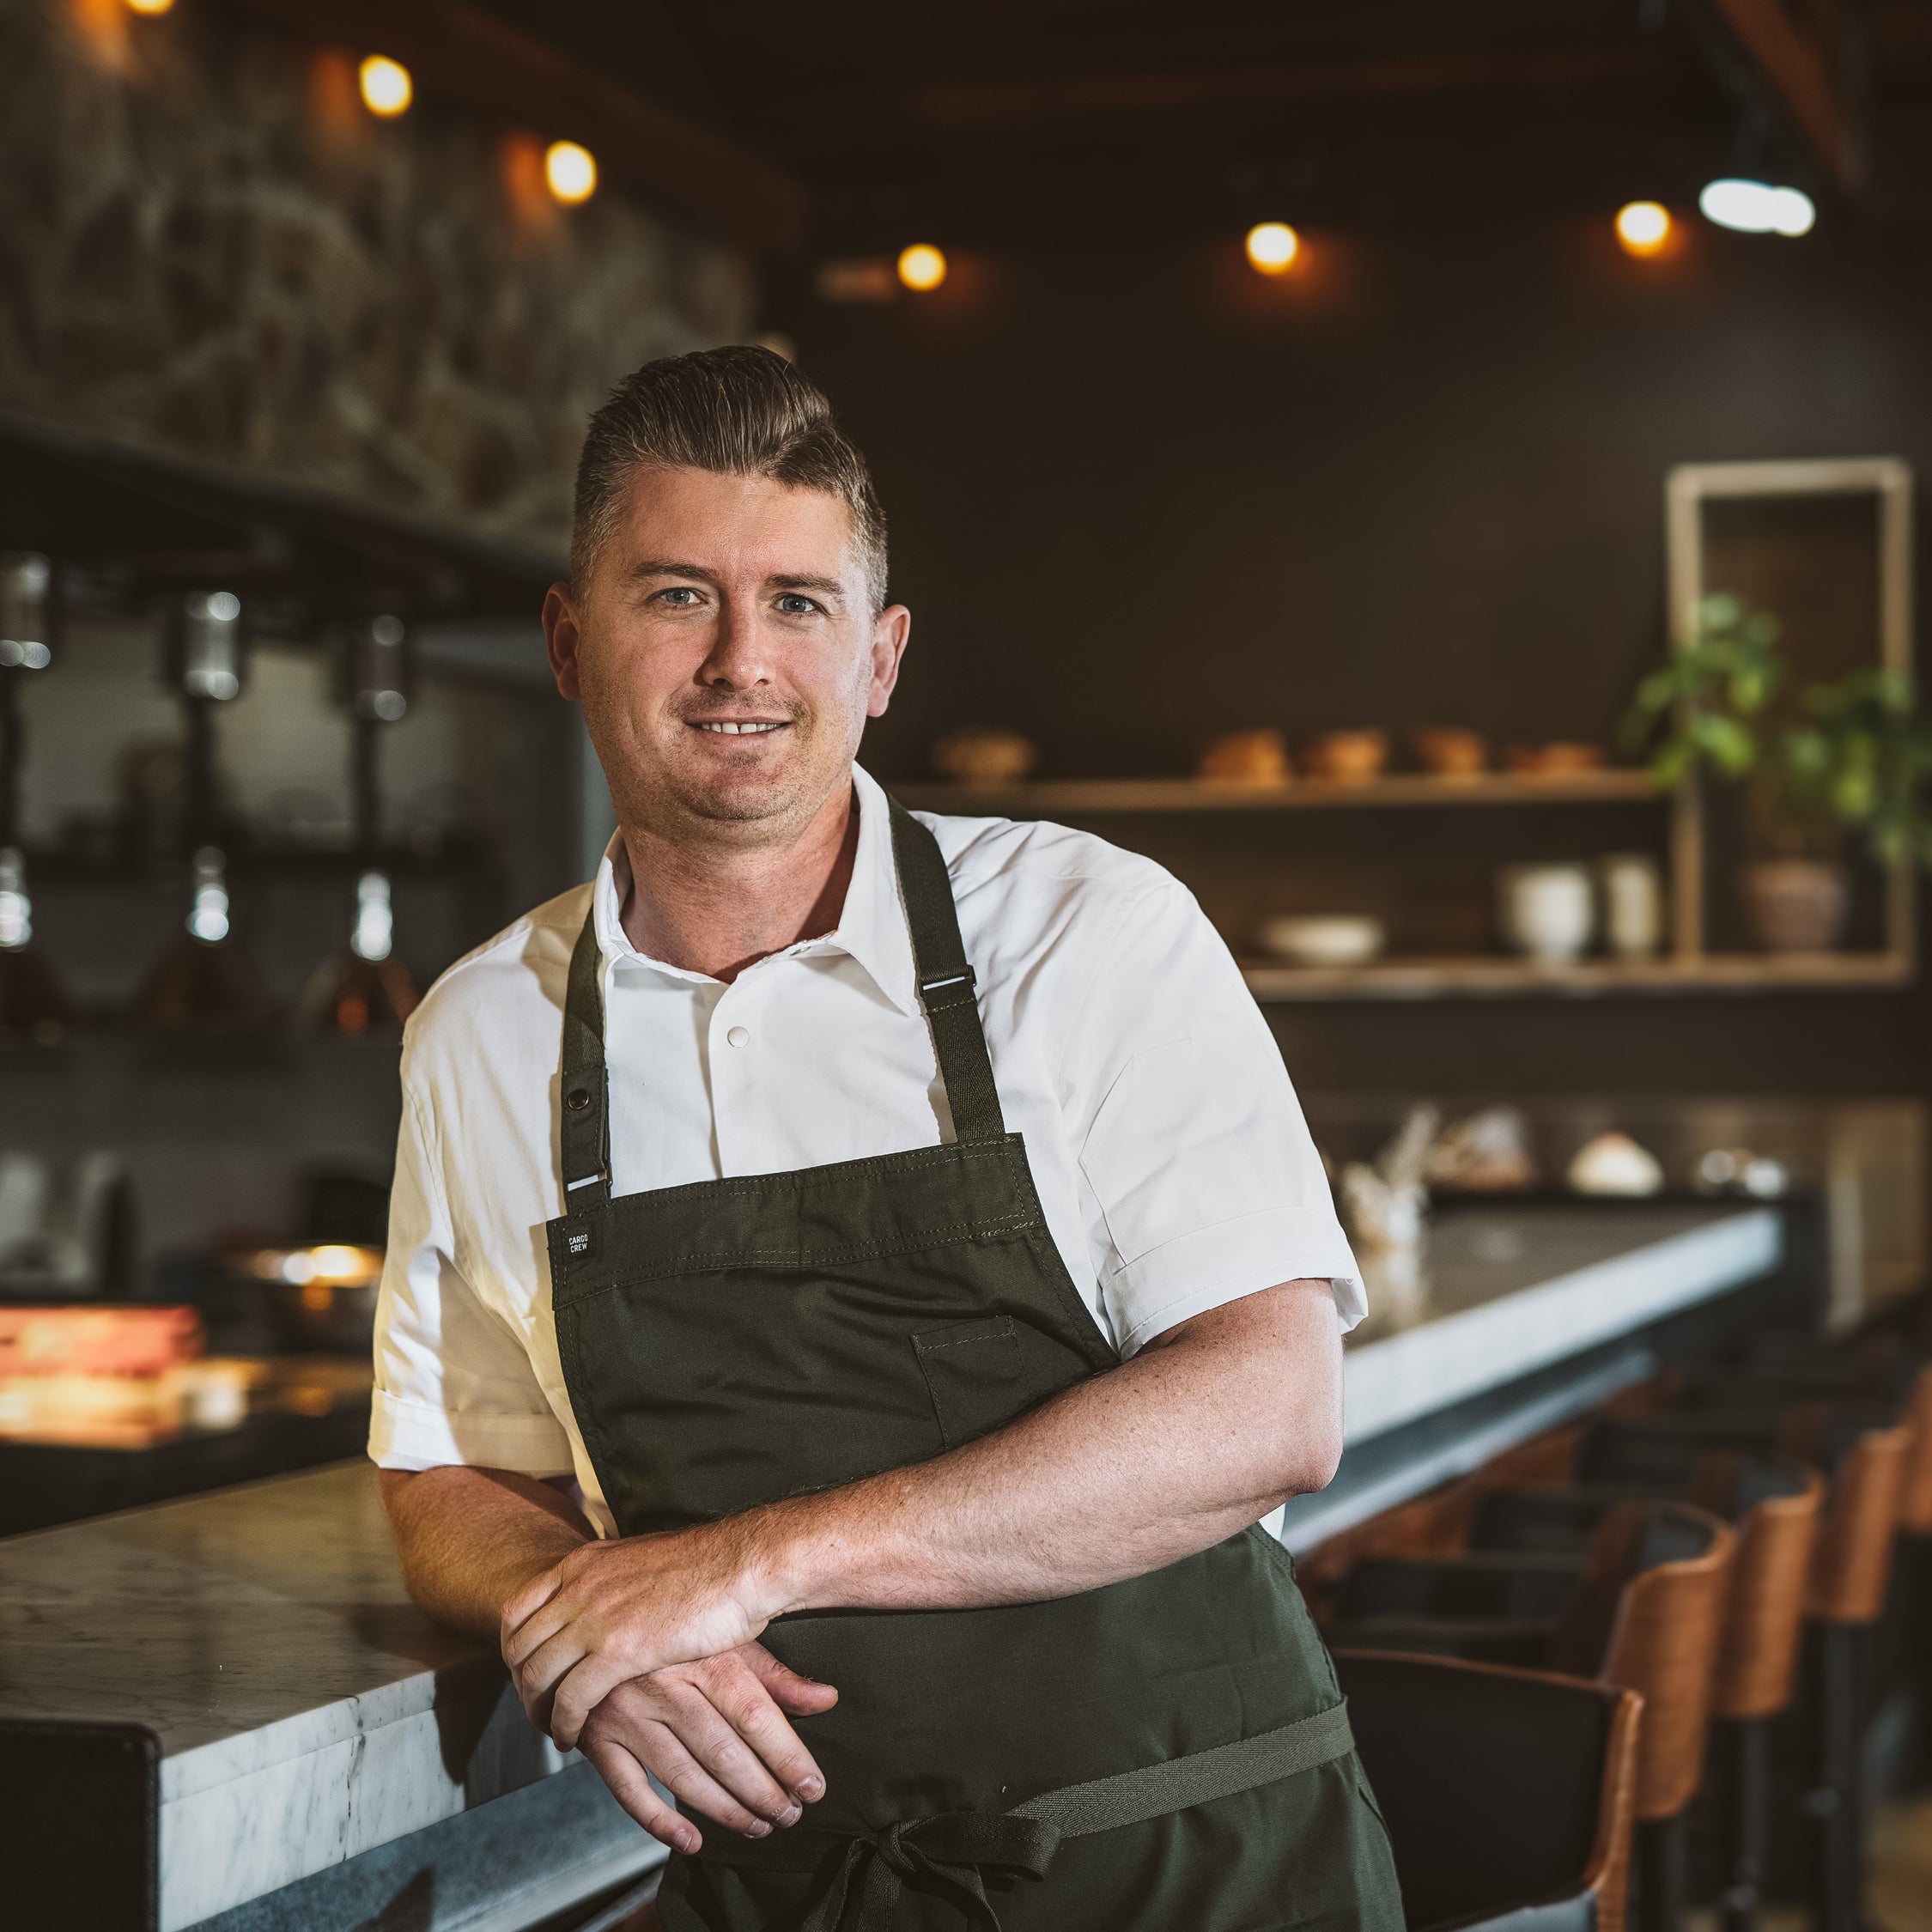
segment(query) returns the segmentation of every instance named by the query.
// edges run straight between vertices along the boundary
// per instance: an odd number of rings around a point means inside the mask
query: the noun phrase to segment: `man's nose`
[[[737,598],[724,599],[712,645],[700,674],[702,682],[724,689],[742,689],[769,680],[770,671],[754,606]]]

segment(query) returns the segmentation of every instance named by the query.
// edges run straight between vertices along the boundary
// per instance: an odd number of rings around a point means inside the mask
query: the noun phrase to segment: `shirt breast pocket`
[[[912,1336],[913,1346],[929,1392],[944,1446],[950,1449],[1004,1425],[1023,1407],[1023,1362],[1018,1325],[1011,1317],[1002,1315],[954,1324]]]

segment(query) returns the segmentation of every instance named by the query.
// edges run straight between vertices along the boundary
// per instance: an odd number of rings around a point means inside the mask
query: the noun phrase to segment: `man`
[[[539,908],[447,973],[411,1022],[372,1440],[411,1590],[433,1614],[499,1642],[529,1712],[674,1850],[659,1904],[667,1931],[987,1927],[1247,1932],[1312,1919],[1393,1932],[1401,1919],[1388,1857],[1327,1661],[1262,1516],[1330,1477],[1340,1451],[1340,1329],[1363,1313],[1356,1273],[1278,1054],[1230,959],[1187,894],[1155,866],[1058,826],[905,815],[854,762],[864,725],[892,696],[911,617],[886,603],[885,526],[865,466],[817,392],[775,355],[740,347],[647,364],[592,418],[579,472],[570,580],[550,590],[544,617],[559,690],[583,704],[621,827],[594,883]],[[1017,592],[995,559],[988,610]]]

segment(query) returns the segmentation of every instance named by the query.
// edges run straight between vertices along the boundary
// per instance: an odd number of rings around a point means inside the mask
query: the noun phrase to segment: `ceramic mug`
[[[1506,939],[1518,951],[1543,963],[1563,963],[1577,960],[1590,945],[1595,927],[1595,896],[1590,871],[1582,865],[1520,866],[1506,869],[1499,877],[1501,921]]]

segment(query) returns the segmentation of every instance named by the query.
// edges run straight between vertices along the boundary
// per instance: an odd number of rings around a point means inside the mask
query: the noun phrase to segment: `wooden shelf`
[[[1030,817],[1058,812],[1077,817],[1115,813],[1407,806],[1522,805],[1664,800],[1648,771],[1611,768],[1546,779],[1494,772],[1461,781],[1421,774],[1396,774],[1356,784],[1309,778],[1267,787],[1212,782],[1194,778],[1053,781],[987,787],[928,783],[890,787],[908,807],[969,816],[1014,813]]]
[[[1540,996],[1568,998],[1771,993],[1786,991],[1849,991],[1905,987],[1914,979],[1914,963],[1905,952],[1807,954],[1718,954],[1631,962],[1592,958],[1561,967],[1504,957],[1394,958],[1354,968],[1315,969],[1248,963],[1243,975],[1258,1001],[1267,1002]]]

